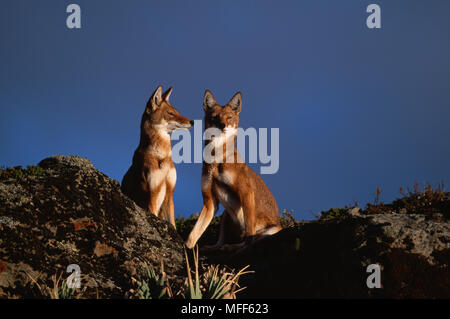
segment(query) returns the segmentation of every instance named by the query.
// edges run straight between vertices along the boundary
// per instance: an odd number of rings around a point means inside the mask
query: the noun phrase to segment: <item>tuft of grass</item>
[[[172,293],[168,279],[166,274],[164,271],[164,266],[161,262],[160,274],[157,275],[152,267],[146,266],[147,275],[147,279],[145,279],[138,281],[133,278],[132,280],[136,283],[138,289],[131,289],[130,291],[132,298],[137,299],[164,299],[172,297]]]
[[[204,276],[203,275],[206,289],[202,299],[236,299],[236,294],[241,291],[247,287],[240,287],[238,283],[240,276],[249,273],[253,273],[253,271],[248,271],[249,265],[246,266],[240,270],[236,273],[232,272],[226,272],[224,268],[220,268],[217,264],[216,266],[209,266]]]
[[[445,186],[443,180],[434,187],[430,183],[426,183],[422,188],[418,182],[414,183],[412,189],[407,188],[406,190],[400,187],[399,191],[402,196],[394,201],[390,204],[384,204],[383,202],[372,204],[367,204],[365,211],[368,214],[398,213],[403,214],[422,214],[431,217],[442,215],[444,219],[450,219],[450,194],[445,192]]]
[[[299,225],[300,224],[299,221],[297,221],[293,215],[294,210],[290,210],[284,209],[283,208],[282,215],[280,218],[280,222],[282,227],[285,228],[294,227]]]
[[[253,272],[254,271],[248,271],[249,264],[236,273],[232,270],[228,272],[223,268],[218,265],[210,265],[201,277],[199,274],[198,247],[197,245],[193,251],[195,269],[193,270],[195,277],[195,281],[193,279],[186,250],[185,252],[188,277],[186,280],[185,288],[181,295],[186,299],[236,299],[236,294],[246,288],[244,287],[240,287],[238,283],[240,276]]]
[[[38,289],[39,295],[47,299],[81,299],[86,291],[86,287],[82,288],[84,289],[70,288],[68,287],[66,281],[62,279],[62,272],[58,277],[55,273],[51,278],[52,282],[52,286],[49,286],[44,283],[39,284],[38,279],[34,278],[28,273],[27,274],[32,282]]]
[[[192,279],[191,269],[190,268],[188,256],[186,250],[185,251],[185,255],[187,271],[188,276],[187,281],[186,287],[187,287],[186,291],[182,294],[183,297],[187,299],[202,299],[203,295],[200,289],[200,284],[198,268],[198,247],[197,244],[194,250],[193,249],[195,268],[195,285]]]
[[[328,220],[332,219],[341,218],[345,216],[347,211],[348,211],[348,208],[332,208],[326,211],[322,211],[320,214],[320,220]]]
[[[234,270],[229,270],[219,265],[211,265],[207,267],[201,267],[206,270],[200,274],[198,247],[197,245],[193,252],[194,258],[194,269],[191,268],[187,252],[185,251],[187,276],[184,280],[184,284],[179,286],[175,293],[173,293],[162,264],[160,274],[156,276],[156,273],[152,267],[147,267],[147,278],[140,281],[132,279],[137,289],[129,289],[131,299],[169,299],[173,298],[196,299],[235,299],[237,293],[245,289],[240,287],[238,282],[241,275],[253,272],[247,270],[249,266],[246,266],[236,273]]]
[[[40,166],[28,165],[26,169],[22,168],[22,166],[17,166],[9,168],[2,166],[0,169],[0,181],[5,180],[11,179],[15,179],[19,181],[24,179],[25,177],[42,175],[44,173],[44,169]]]

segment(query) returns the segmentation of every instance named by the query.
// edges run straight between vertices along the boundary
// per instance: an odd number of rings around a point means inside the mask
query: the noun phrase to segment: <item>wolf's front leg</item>
[[[240,200],[241,200],[244,217],[245,223],[245,240],[248,241],[252,240],[256,234],[256,211],[255,198],[252,192],[247,192],[241,196]]]
[[[160,209],[159,216],[162,219],[166,220],[176,228],[175,219],[174,209],[173,194],[173,189],[168,188],[168,189],[165,195],[165,198]]]
[[[214,215],[217,211],[218,207],[217,202],[215,202],[212,196],[204,196],[204,202],[202,210],[199,217],[186,242],[186,246],[191,250],[195,245],[210,223]]]
[[[159,218],[160,214],[160,210],[166,195],[166,186],[164,183],[160,183],[159,185],[151,187],[150,190],[150,198],[148,204],[148,211],[152,213]]]
[[[201,250],[206,251],[212,251],[220,249],[220,247],[224,245],[226,236],[226,232],[225,234],[227,222],[230,218],[227,211],[225,210],[222,214],[221,219],[220,217],[219,232],[219,237],[217,242],[213,245],[206,245],[201,248]]]
[[[171,195],[169,201],[169,221],[174,227],[176,229],[175,219],[174,208],[173,195]]]

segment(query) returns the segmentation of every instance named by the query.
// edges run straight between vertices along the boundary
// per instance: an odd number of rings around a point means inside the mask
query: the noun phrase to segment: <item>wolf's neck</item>
[[[147,153],[153,153],[155,152],[160,154],[163,153],[170,153],[171,149],[171,141],[169,133],[165,130],[158,128],[153,128],[146,131],[141,131],[140,142],[138,148],[141,151]]]
[[[217,165],[223,163],[234,163],[243,162],[242,158],[238,154],[236,146],[236,142],[237,136],[233,133],[224,133],[209,140],[205,140],[205,147],[215,159],[220,161],[214,161],[208,164]]]

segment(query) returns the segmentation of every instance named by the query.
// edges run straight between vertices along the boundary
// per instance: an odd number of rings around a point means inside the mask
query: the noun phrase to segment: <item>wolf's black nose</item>
[[[192,119],[190,122],[191,126],[193,126],[194,125],[194,121]]]

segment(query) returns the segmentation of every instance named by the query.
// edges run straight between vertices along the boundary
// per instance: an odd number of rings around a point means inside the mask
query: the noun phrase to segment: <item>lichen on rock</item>
[[[144,273],[147,264],[158,268],[163,261],[167,274],[175,274],[183,268],[183,242],[171,225],[138,207],[134,202],[121,193],[119,183],[95,169],[89,160],[76,156],[55,156],[42,160],[38,165],[43,171],[38,175],[26,175],[19,179],[10,178],[0,181],[0,297],[6,298],[27,297],[39,297],[39,292],[32,280],[51,286],[51,277],[56,274],[64,274],[63,279],[69,275],[66,271],[68,264],[79,264],[83,282],[94,288],[86,291],[86,296],[108,298],[123,298],[132,281],[131,277],[138,278]]]

